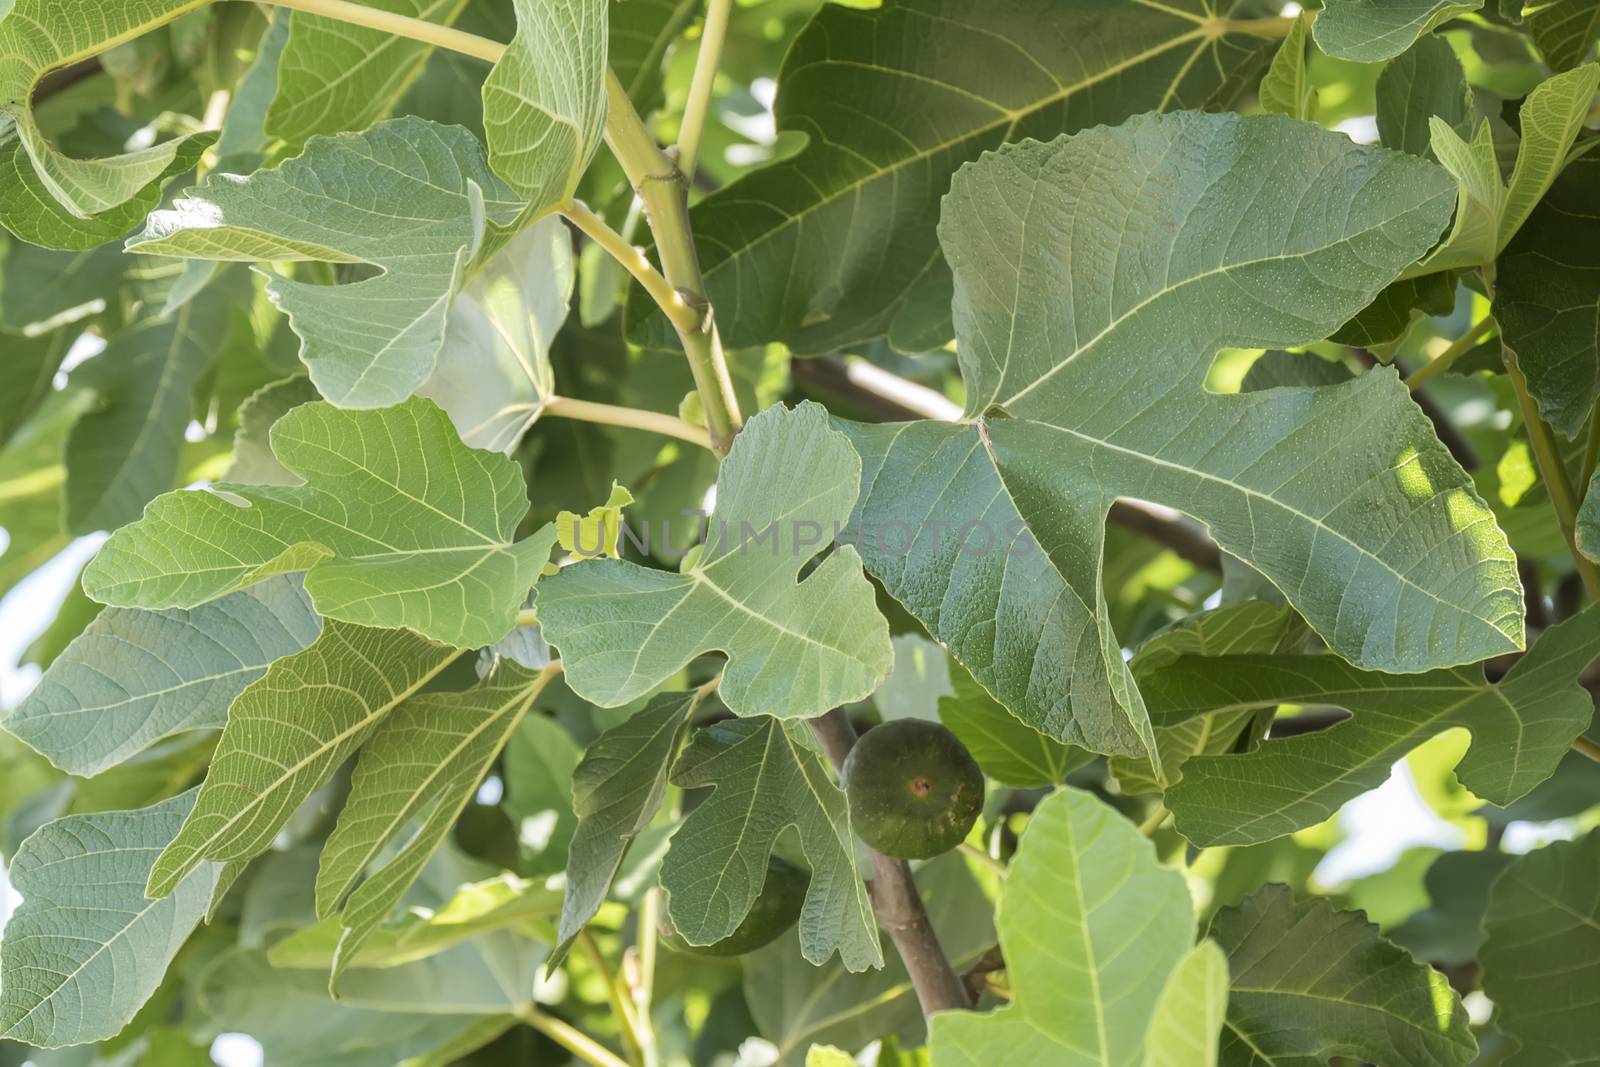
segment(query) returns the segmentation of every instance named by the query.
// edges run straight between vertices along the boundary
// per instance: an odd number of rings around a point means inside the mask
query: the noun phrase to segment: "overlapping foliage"
[[[0,665],[0,1063],[204,1064],[244,1034],[268,1064],[969,1065],[1559,1064],[1600,1056],[1590,1011],[1600,928],[1594,662],[1600,654],[1600,233],[1600,21],[1582,0],[740,0],[264,0],[0,0],[0,625],[11,661]],[[962,849],[911,867],[860,842],[866,818],[839,772],[857,731],[905,715],[942,721],[987,778],[985,809]],[[1409,788],[1432,830],[1369,871],[1351,866],[1383,797]],[[776,930],[769,870],[801,872]]]

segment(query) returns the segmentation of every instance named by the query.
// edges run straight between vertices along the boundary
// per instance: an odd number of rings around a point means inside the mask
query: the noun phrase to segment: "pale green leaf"
[[[1551,68],[1558,72],[1570,70],[1587,58],[1600,36],[1600,6],[1588,0],[1528,0],[1525,24],[1535,44]]]
[[[1408,276],[1487,263],[1508,245],[1561,173],[1600,84],[1600,62],[1580,67],[1542,82],[1529,93],[1519,110],[1521,137],[1510,179],[1503,181],[1488,121],[1482,121],[1469,144],[1442,117],[1430,117],[1431,146],[1436,157],[1458,182],[1457,218],[1448,238],[1426,258],[1406,272]]]
[[[193,869],[206,860],[246,860],[266,850],[300,803],[323,785],[389,713],[447,666],[458,654],[403,630],[374,630],[326,620],[320,638],[303,651],[276,661],[234,701],[209,772],[183,827],[150,869],[148,892],[157,898],[171,891]]]
[[[691,212],[691,222],[722,337],[732,346],[780,340],[800,352],[828,352],[887,333],[897,347],[919,351],[948,339],[951,278],[934,231],[940,202],[959,166],[1008,141],[1050,137],[1154,110],[1224,106],[1251,87],[1265,41],[1242,33],[1218,32],[1209,17],[1228,14],[1241,5],[1200,0],[887,0],[880,6],[824,4],[788,51],[778,77],[777,128],[810,138],[800,154],[756,172],[705,198]],[[638,293],[628,311],[633,320],[649,318],[648,340],[659,347],[675,344],[668,324]]]
[[[478,268],[452,306],[438,365],[418,394],[434,400],[449,414],[464,441],[474,448],[510,452],[539,415],[554,390],[554,377],[549,360],[549,348],[566,317],[574,281],[571,234],[564,222],[553,215],[534,224]]]
[[[1517,859],[1494,881],[1484,922],[1487,937],[1479,956],[1483,969],[1483,989],[1497,1007],[1495,1023],[1521,1046],[1504,1063],[1509,1067],[1551,1067],[1592,1063],[1595,1050],[1594,991],[1600,987],[1600,834],[1592,830],[1578,841],[1553,843]]]
[[[13,0],[0,22],[0,148],[11,171],[21,162],[13,152],[27,155],[35,179],[22,179],[29,189],[23,194],[15,181],[5,183],[9,194],[0,200],[7,216],[27,219],[22,225],[40,228],[32,237],[56,238],[59,228],[37,215],[40,207],[61,216],[59,234],[64,247],[85,247],[83,234],[92,227],[96,215],[131,205],[117,216],[123,231],[159,200],[162,181],[187,168],[177,163],[181,153],[194,154],[209,141],[209,135],[182,137],[105,159],[73,159],[51,145],[36,123],[30,104],[34,89],[47,72],[97,54],[202,6],[205,0],[132,0],[109,4],[99,0]],[[43,192],[65,209],[64,215],[39,202],[31,212],[20,210],[26,199],[37,199]],[[66,221],[72,217],[90,226],[76,226]],[[88,243],[97,243],[117,234],[111,233]]]
[[[1091,794],[1069,788],[1050,795],[1032,814],[1001,894],[996,919],[1013,997],[1011,1003],[990,1013],[944,1012],[932,1017],[930,1041],[934,1067],[975,1067],[994,1064],[997,1050],[1003,1050],[1007,1067],[1119,1067],[1144,1063],[1145,1038],[1172,972],[1191,951],[1195,930],[1193,906],[1181,873],[1159,866],[1152,847],[1127,820]]]
[[[0,725],[70,773],[86,777],[101,773],[161,739],[181,732],[222,726],[231,700],[278,658],[302,650],[315,639],[321,626],[296,578],[280,577],[191,610],[146,611],[113,607],[100,613],[51,665],[35,687],[14,710],[0,715]]]
[[[433,49],[428,45],[386,31],[366,28],[301,11],[293,14],[277,71],[277,89],[265,117],[265,132],[296,146],[312,136],[364,130],[384,118],[421,71]],[[458,16],[468,0],[358,0],[366,6],[447,26]]]
[[[1189,952],[1172,972],[1157,1004],[1145,1048],[1145,1067],[1216,1067],[1221,1033],[1228,1001],[1229,980],[1227,958],[1215,941],[1206,940]]]
[[[1553,427],[1570,437],[1579,435],[1600,394],[1600,153],[1592,150],[1569,164],[1498,260],[1494,312],[1504,344],[1527,379],[1528,391],[1538,403],[1540,415]]]
[[[306,260],[376,267],[377,275],[347,284],[319,285],[282,276],[271,277],[266,290],[302,340],[301,356],[321,394],[344,407],[377,407],[403,400],[431,376],[445,337],[452,297],[464,282],[489,224],[509,225],[523,205],[489,170],[481,147],[465,130],[402,117],[358,134],[313,138],[297,158],[245,177],[216,173],[166,209],[155,212],[127,248],[142,253],[213,260],[282,263]]]
[[[855,1059],[846,1052],[833,1046],[814,1046],[808,1050],[805,1060],[805,1067],[857,1067]]]
[[[688,815],[676,833],[661,869],[660,882],[670,895],[669,914],[676,931],[692,945],[710,945],[730,935],[745,918],[764,885],[770,855],[780,835],[793,827],[812,873],[799,923],[800,946],[806,959],[821,966],[837,951],[846,970],[860,971],[884,965],[875,920],[858,865],[847,800],[803,726],[764,716],[715,724],[696,733],[673,770],[671,782],[684,788],[713,787],[712,793]]]
[[[1155,746],[1151,726],[1107,617],[1101,574],[1105,515],[1118,495],[1164,503],[1203,522],[1219,545],[1267,576],[1341,657],[1378,669],[1413,672],[1517,649],[1522,641],[1521,590],[1510,549],[1482,501],[1392,370],[1380,367],[1343,385],[1224,394],[1205,389],[1206,372],[1219,348],[1295,346],[1328,336],[1432,244],[1451,210],[1450,184],[1436,166],[1278,116],[1152,115],[1052,142],[1009,145],[959,173],[945,202],[941,236],[956,275],[959,352],[967,393],[967,422],[848,426],[863,457],[863,493],[850,529],[874,574],[1018,718],[1057,739],[1105,753],[1141,755]]]
[[[563,652],[569,685],[582,697],[602,706],[618,706],[655,689],[699,655],[721,650],[729,657],[718,692],[736,714],[806,718],[869,695],[893,666],[889,635],[855,548],[844,544],[801,580],[799,572],[847,518],[860,482],[860,462],[845,436],[829,427],[825,410],[809,401],[793,409],[773,407],[749,420],[722,467],[704,549],[684,573],[653,570],[625,561],[600,559],[576,563],[540,583],[538,609],[546,638]]]
[[[915,633],[902,633],[891,638],[895,665],[873,696],[873,701],[884,721],[900,718],[919,718],[938,721],[940,699],[953,694],[948,656],[940,646]]]
[[[1593,700],[1578,683],[1579,674],[1600,652],[1600,609],[1591,609],[1549,629],[1497,684],[1487,682],[1479,666],[1400,676],[1361,671],[1332,656],[1243,655],[1182,659],[1142,681],[1153,719],[1176,722],[1195,713],[1267,708],[1282,703],[1329,705],[1350,709],[1353,717],[1319,732],[1269,741],[1250,754],[1193,757],[1185,764],[1183,778],[1165,797],[1180,833],[1200,846],[1262,842],[1323,821],[1348,800],[1384,782],[1393,764],[1426,739],[1457,725],[1472,731],[1472,745],[1456,771],[1463,785],[1481,797],[1502,805],[1517,799],[1551,775],[1574,738],[1583,732],[1593,714]]]
[[[1309,16],[1298,17],[1276,53],[1267,73],[1262,79],[1258,95],[1262,109],[1266,112],[1304,120],[1314,120],[1317,107],[1317,88],[1311,83],[1307,53]]]
[[[79,534],[115,529],[138,519],[146,504],[175,486],[199,380],[210,370],[231,328],[237,291],[215,285],[168,316],[145,319],[111,336],[104,351],[72,374],[71,382],[95,394],[95,403],[69,434],[66,449],[65,523],[69,532]]]
[[[340,966],[391,967],[426,959],[473,937],[496,931],[509,931],[541,941],[549,939],[550,921],[560,908],[560,892],[506,873],[491,880],[465,885],[438,909],[413,908],[372,931],[353,958]],[[273,943],[268,955],[274,967],[329,969],[351,951],[345,929],[336,917],[299,930]]]
[[[1296,902],[1287,886],[1269,885],[1213,918],[1209,934],[1227,952],[1231,983],[1220,1061],[1223,1067],[1323,1067],[1333,1056],[1384,1064],[1422,1064],[1457,1067],[1472,1062],[1478,1049],[1460,1001],[1443,974],[1413,960],[1404,950],[1383,939],[1361,912],[1340,911],[1324,898]]]
[[[600,143],[606,116],[607,5],[604,0],[513,0],[517,21],[517,35],[483,84],[484,123],[491,167],[527,201],[530,213],[538,216],[569,200]]]
[[[156,147],[174,149],[164,168],[154,174],[147,189],[120,204],[83,218],[63,204],[35,168],[22,141],[0,138],[0,224],[24,241],[51,249],[88,250],[123,237],[140,224],[158,201],[166,182],[192,170],[211,140],[211,134],[200,134]]]
[[[1091,760],[1092,754],[1057,741],[1017,718],[980,686],[959,664],[950,670],[950,682],[954,694],[938,701],[938,719],[958,737],[988,776],[1013,787],[1026,788],[1062,784],[1073,769]]]
[[[1442,36],[1430,34],[1385,66],[1376,84],[1376,120],[1382,145],[1418,156],[1428,156],[1431,152],[1430,119],[1437,117],[1463,138],[1471,135],[1474,114],[1472,93],[1461,64],[1448,40]]]
[[[599,912],[633,837],[651,823],[659,808],[688,718],[704,696],[698,691],[662,694],[620,724],[601,734],[586,750],[572,777],[572,808],[580,821],[568,847],[565,893],[556,945],[551,958],[558,963],[587,923]]]
[[[480,683],[462,692],[414,695],[376,726],[363,748],[352,779],[350,796],[324,849],[316,883],[318,918],[338,916],[344,930],[332,966],[334,985],[400,901],[455,824],[501,750],[553,672],[532,673],[513,663],[504,663]],[[374,867],[391,844],[403,844],[399,851]]]
[[[529,506],[519,467],[506,457],[465,448],[444,413],[427,400],[413,399],[395,408],[347,412],[324,402],[303,403],[275,422],[270,435],[275,454],[287,469],[304,479],[305,485],[218,485],[215,491],[179,491],[156,499],[141,520],[114,533],[85,571],[84,587],[91,597],[111,605],[156,608],[193,606],[279,573],[307,570],[306,588],[321,615],[363,625],[402,626],[458,647],[486,646],[506,635],[549,553],[555,534],[550,526],[519,542],[513,538]]]
[[[1367,63],[1390,59],[1407,50],[1423,35],[1447,20],[1480,9],[1484,0],[1325,0],[1314,24],[1314,34],[1319,47],[1331,57]]]
[[[393,967],[352,969],[341,986],[339,1001],[329,999],[324,969],[272,967],[264,950],[234,949],[216,956],[197,977],[195,998],[207,1024],[216,1030],[247,1033],[262,1043],[267,1063],[312,1067],[373,1067],[425,1056],[473,1031],[481,1035],[487,1018],[504,1019],[526,1009],[532,1000],[542,949],[526,940],[488,935],[415,962]]]
[[[1521,140],[1515,165],[1509,180],[1505,208],[1500,221],[1498,249],[1503,249],[1520,228],[1560,174],[1568,154],[1589,115],[1596,92],[1600,89],[1600,63],[1591,63],[1542,82],[1528,95],[1519,112]]]
[[[232,461],[226,476],[227,481],[248,484],[297,485],[303,480],[282,464],[272,450],[269,436],[272,425],[295,407],[318,400],[320,396],[307,376],[297,375],[264,386],[245,400],[238,410],[238,428],[234,437]]]
[[[23,899],[7,925],[0,947],[0,1037],[45,1048],[108,1039],[119,1033],[160,984],[170,962],[205,914],[223,865],[200,864],[161,899],[147,899],[142,889],[150,867],[196,801],[192,790],[147,809],[72,816],[50,823],[29,837],[10,862],[9,880]]]

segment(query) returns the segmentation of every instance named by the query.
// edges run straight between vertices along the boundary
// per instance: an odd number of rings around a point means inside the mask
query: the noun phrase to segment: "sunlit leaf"
[[[303,403],[272,424],[271,439],[275,455],[304,485],[218,485],[215,491],[179,491],[156,499],[141,520],[116,532],[86,569],[83,588],[95,599],[118,606],[157,608],[194,606],[279,573],[307,570],[306,587],[321,615],[363,625],[404,627],[462,648],[490,644],[506,635],[550,552],[555,532],[549,526],[518,542],[514,535],[529,506],[520,470],[507,458],[464,447],[443,412],[426,400],[414,399],[398,407],[368,412],[344,411],[323,402]]]

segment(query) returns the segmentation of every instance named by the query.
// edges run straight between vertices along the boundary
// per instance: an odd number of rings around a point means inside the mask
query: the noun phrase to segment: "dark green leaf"
[[[1478,1052],[1463,1006],[1442,974],[1416,962],[1402,949],[1383,939],[1362,913],[1339,911],[1322,898],[1297,903],[1288,887],[1271,884],[1213,918],[1209,934],[1226,950],[1232,979],[1220,1061],[1226,1067],[1323,1067],[1333,1056],[1387,1064],[1466,1065]]]
[[[705,199],[690,215],[722,335],[733,346],[780,339],[800,352],[825,352],[882,334],[911,351],[934,346],[948,338],[951,280],[933,229],[940,201],[960,165],[1007,141],[1054,136],[1157,108],[1212,107],[1246,87],[1228,76],[1255,60],[1261,41],[1241,33],[1216,33],[1206,22],[1216,6],[1204,0],[1007,0],[887,0],[879,9],[861,10],[827,3],[790,48],[778,77],[778,130],[805,133],[810,140],[799,155],[754,173]],[[664,319],[652,317],[648,338],[659,347],[673,343]],[[629,312],[636,320],[651,310],[638,294]]]

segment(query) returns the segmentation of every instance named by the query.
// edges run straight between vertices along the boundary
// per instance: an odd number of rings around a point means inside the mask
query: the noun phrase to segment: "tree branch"
[[[906,862],[870,850],[875,872],[870,887],[870,895],[879,925],[888,933],[910,976],[925,1018],[939,1011],[967,1009],[973,1005],[967,990],[943,951]],[[841,769],[856,740],[856,732],[841,708],[808,721],[835,768]]]
[[[731,14],[732,0],[709,0],[698,53],[678,138],[680,166],[686,178],[692,180],[695,174],[698,152],[710,106],[716,76]]]

